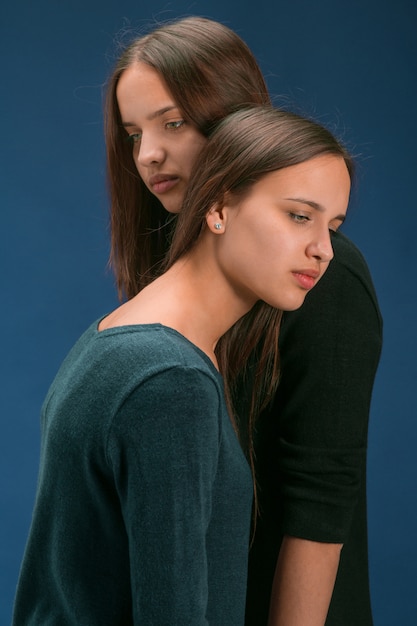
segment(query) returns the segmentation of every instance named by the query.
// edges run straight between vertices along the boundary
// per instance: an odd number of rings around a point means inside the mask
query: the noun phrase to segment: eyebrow
[[[148,116],[148,120],[152,121],[156,118],[161,116],[170,111],[179,108],[175,105],[170,105],[165,107],[164,107],[152,113]],[[122,120],[122,126],[125,127],[132,127],[136,126],[136,124],[132,122],[126,122]]]
[[[313,201],[302,198],[285,198],[286,200],[295,202],[308,205],[309,206],[315,210],[320,211],[318,212],[323,212],[325,211],[324,207],[320,204]],[[342,214],[333,218],[342,222],[342,223],[346,220],[346,215]]]

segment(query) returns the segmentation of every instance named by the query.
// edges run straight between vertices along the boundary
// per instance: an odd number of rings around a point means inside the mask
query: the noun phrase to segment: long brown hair
[[[298,164],[323,155],[333,155],[343,159],[352,180],[354,167],[352,159],[345,147],[325,128],[317,123],[292,113],[268,107],[257,106],[231,114],[218,124],[195,163],[178,220],[166,264],[167,268],[193,247],[206,225],[205,217],[215,204],[221,205],[227,193],[228,202],[243,198],[255,183],[268,173]],[[216,347],[216,353],[225,383],[227,401],[232,414],[238,417],[240,423],[248,425],[245,429],[247,437],[245,444],[253,468],[253,446],[252,437],[254,420],[262,408],[266,406],[276,389],[279,373],[278,340],[281,312],[260,301],[221,338]],[[248,406],[249,410],[245,415],[239,415],[237,391],[243,388],[250,389]]]
[[[167,236],[171,230],[167,224],[167,213],[160,202],[151,194],[142,181],[135,167],[131,147],[126,140],[126,133],[122,127],[116,96],[118,82],[123,72],[136,62],[146,63],[160,74],[185,118],[196,126],[207,137],[215,124],[233,111],[252,104],[269,105],[270,100],[264,78],[252,53],[246,44],[234,31],[215,21],[199,17],[189,17],[165,24],[132,42],[120,57],[108,83],[105,111],[105,126],[108,178],[111,208],[111,264],[115,273],[119,297],[132,297],[155,276],[159,273],[159,264],[167,249]]]

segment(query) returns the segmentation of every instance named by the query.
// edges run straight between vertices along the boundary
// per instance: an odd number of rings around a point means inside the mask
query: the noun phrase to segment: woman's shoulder
[[[372,277],[366,260],[363,254],[352,240],[339,231],[332,234],[332,243],[334,254],[334,258],[330,264],[329,269],[334,273],[342,270],[350,272],[373,289]]]
[[[160,324],[151,324],[113,327],[107,330],[98,331],[98,322],[94,322],[83,334],[63,362],[50,388],[48,396],[66,396],[69,389],[83,389],[85,397],[100,398],[111,407],[120,406],[134,392],[149,394],[151,389],[161,394],[169,387],[170,394],[174,387],[182,392],[191,393],[190,389],[197,389],[207,396],[214,395],[218,400],[222,394],[222,379],[208,357],[178,332]]]
[[[178,331],[161,323],[151,323],[149,324],[136,324],[114,327],[100,331],[96,331],[90,339],[94,339],[93,344],[93,349],[103,352],[114,352],[118,360],[138,362],[138,358],[156,363],[169,363],[175,365],[200,369],[206,371],[211,375],[216,375],[217,371],[208,356]]]
[[[67,383],[69,379],[92,381],[95,387],[101,386],[117,394],[142,386],[147,381],[156,384],[160,381],[175,380],[179,386],[187,387],[194,384],[195,380],[200,381],[199,385],[212,390],[216,387],[219,397],[222,392],[222,378],[207,355],[176,330],[158,323],[115,326],[105,330],[99,330],[99,319],[87,329],[75,345],[60,368],[58,379]]]
[[[302,307],[295,311],[285,313],[282,328],[280,343],[281,347],[285,345],[287,337],[292,338],[295,332],[299,338],[302,328],[305,332],[307,337],[328,337],[330,342],[332,334],[342,332],[347,341],[349,328],[355,334],[360,327],[362,334],[373,337],[375,348],[380,351],[383,322],[376,293],[370,271],[363,254],[351,240],[341,233],[332,233],[332,243],[334,251],[334,257],[330,263],[328,268],[316,287],[308,294]]]
[[[352,307],[359,301],[366,305],[371,306],[378,319],[380,328],[382,329],[382,318],[379,306],[378,299],[371,274],[366,260],[363,254],[355,244],[344,234],[338,232],[332,234],[332,242],[334,253],[334,258],[331,263],[321,282],[324,282],[321,286],[324,291],[336,294],[343,288],[345,296],[352,299]],[[346,311],[350,308],[346,302],[346,298],[342,298]],[[337,298],[332,299],[337,302]]]

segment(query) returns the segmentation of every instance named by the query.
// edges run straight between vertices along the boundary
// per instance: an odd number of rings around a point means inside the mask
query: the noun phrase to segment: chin
[[[178,194],[171,193],[173,195],[168,194],[164,197],[159,197],[157,196],[164,208],[168,213],[175,214],[179,214],[182,206],[183,197],[178,197]]]
[[[163,205],[165,209],[168,213],[174,214],[178,214],[180,213],[181,205],[179,204],[171,203],[173,204],[168,203],[165,205],[164,203]]]
[[[280,309],[284,311],[294,311],[300,308],[303,304],[305,300],[306,293],[304,297],[294,300],[290,302],[281,302],[280,304],[274,303],[269,303],[274,307]]]

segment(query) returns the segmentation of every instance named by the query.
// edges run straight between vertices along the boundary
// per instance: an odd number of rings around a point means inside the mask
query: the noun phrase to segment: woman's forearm
[[[286,536],[283,540],[277,563],[272,591],[268,626],[324,626],[333,590],[340,558],[341,544],[322,543]]]

